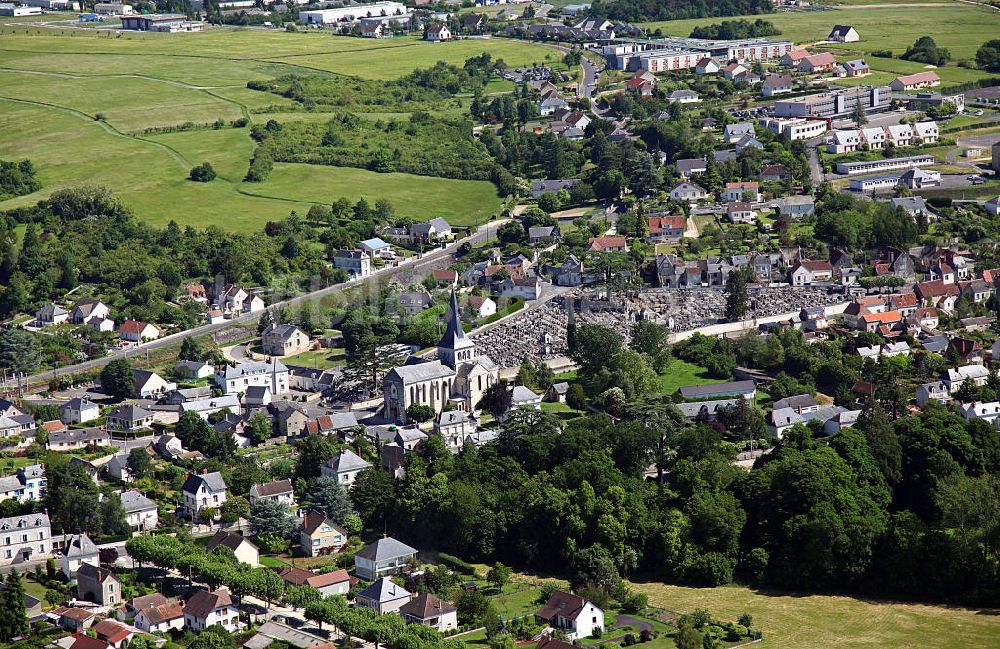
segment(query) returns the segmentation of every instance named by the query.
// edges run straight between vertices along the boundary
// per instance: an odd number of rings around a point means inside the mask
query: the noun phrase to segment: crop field
[[[39,170],[42,191],[0,203],[0,210],[34,203],[61,188],[87,183],[102,184],[117,192],[145,221],[162,226],[170,220],[201,227],[211,224],[237,231],[256,231],[267,221],[342,197],[392,200],[399,215],[421,219],[442,216],[457,225],[473,225],[487,220],[502,203],[491,183],[307,165],[277,165],[271,178],[260,184],[242,183],[253,148],[247,128],[198,129],[152,134],[147,129],[248,118],[255,123],[270,120],[326,123],[331,114],[302,111],[300,105],[279,95],[246,89],[246,82],[295,73],[318,75],[345,74],[376,80],[389,80],[441,60],[458,65],[484,50],[514,66],[559,59],[557,51],[544,46],[490,39],[432,44],[413,37],[381,40],[338,37],[328,34],[218,28],[199,34],[118,34],[93,30],[43,28],[5,20],[0,30],[0,158],[31,159]],[[217,180],[202,185],[186,179],[191,166],[209,160],[218,172]],[[450,117],[466,114],[469,99],[461,96],[445,108]],[[409,113],[361,113],[367,119],[407,119]]]
[[[978,47],[994,34],[1000,33],[1000,13],[967,4],[930,5],[917,8],[906,6],[884,6],[878,1],[856,6],[847,6],[829,11],[781,12],[764,16],[747,16],[748,19],[763,18],[775,24],[782,32],[781,36],[800,44],[810,44],[825,40],[834,24],[854,25],[861,37],[861,41],[848,44],[838,44],[836,48],[862,53],[888,49],[898,56],[921,35],[931,35],[938,45],[951,51],[953,62],[938,72],[945,83],[961,83],[986,76],[984,72],[959,68],[954,64],[961,59],[974,59]],[[666,34],[687,36],[695,26],[720,22],[722,17],[649,23],[645,24],[647,28],[660,29]],[[899,71],[907,72],[925,69],[922,64],[870,57],[866,60],[872,68],[889,72]]]
[[[1000,611],[904,603],[871,601],[841,596],[778,594],[765,593],[744,587],[688,588],[650,582],[632,585],[636,590],[648,594],[651,604],[684,613],[703,607],[719,619],[734,619],[746,611],[754,617],[754,626],[764,631],[764,641],[758,645],[762,649],[814,649],[818,647],[840,647],[853,649],[863,647],[891,647],[895,649],[988,649],[1000,646]]]

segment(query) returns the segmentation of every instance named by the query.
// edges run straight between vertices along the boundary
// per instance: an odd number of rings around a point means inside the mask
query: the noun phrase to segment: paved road
[[[505,220],[491,221],[480,227],[472,234],[456,241],[443,248],[438,248],[425,254],[419,259],[413,258],[397,266],[380,270],[368,277],[330,286],[282,301],[276,303],[270,306],[281,308],[295,306],[305,302],[361,286],[369,282],[387,279],[393,275],[402,272],[419,272],[424,269],[436,268],[443,259],[453,255],[461,245],[467,242],[474,243],[485,241]],[[86,371],[99,368],[116,359],[140,355],[147,351],[172,345],[178,343],[187,336],[198,336],[216,332],[238,324],[247,324],[255,322],[259,319],[261,313],[254,313],[239,316],[221,323],[204,325],[167,336],[131,349],[118,350],[104,357],[36,374],[28,377],[28,385],[37,385],[46,383],[55,376]]]

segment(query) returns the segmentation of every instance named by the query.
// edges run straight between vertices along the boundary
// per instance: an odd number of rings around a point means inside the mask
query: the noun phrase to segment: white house
[[[52,551],[51,530],[50,522],[47,514],[41,513],[4,518],[0,519],[0,565],[9,565],[13,563],[19,563],[33,559],[47,558]]]
[[[981,419],[991,424],[995,424],[998,417],[1000,417],[1000,402],[981,402],[978,401],[966,404],[963,404],[959,407],[959,411],[965,419]]]
[[[524,386],[515,386],[512,391],[512,399],[511,403],[512,407],[529,407],[537,409],[541,408],[542,395],[534,393],[532,390]]]
[[[249,495],[250,504],[252,505],[261,500],[272,500],[287,506],[294,506],[294,493],[290,479],[284,479],[261,484],[255,484],[250,488]]]
[[[215,373],[215,383],[226,395],[244,392],[251,386],[268,386],[272,395],[283,395],[289,393],[289,369],[276,358],[269,361],[261,361],[236,364],[229,364]]]
[[[187,600],[184,606],[184,623],[185,627],[195,631],[202,631],[213,625],[221,625],[227,632],[234,633],[240,630],[239,613],[230,596],[228,590],[222,589],[216,591],[198,590]]]
[[[835,25],[828,36],[828,41],[846,43],[860,41],[860,36],[856,29],[852,26],[844,25]]]
[[[669,193],[671,200],[693,203],[704,200],[708,197],[705,189],[695,183],[685,182],[681,182],[672,188]]]
[[[321,473],[323,477],[333,478],[344,487],[350,487],[354,482],[358,474],[372,465],[349,449],[344,448],[326,462],[321,468]]]
[[[61,566],[63,572],[68,579],[74,578],[81,564],[88,563],[95,566],[99,565],[99,551],[96,545],[85,533],[66,537],[65,543],[60,552]]]
[[[219,472],[198,474],[189,474],[182,488],[184,504],[195,515],[205,508],[212,508],[217,509],[227,500],[227,487],[223,478]]]
[[[399,613],[408,624],[421,624],[435,629],[440,632],[446,632],[458,628],[457,608],[450,603],[442,600],[430,593],[422,593],[399,608]]]
[[[218,547],[223,546],[232,550],[237,560],[241,563],[254,567],[260,567],[259,556],[259,549],[252,543],[244,537],[239,535],[220,530],[208,541],[205,547],[206,551],[211,552]]]
[[[126,320],[120,325],[119,332],[119,338],[127,342],[140,343],[156,339],[160,337],[160,331],[156,326],[149,323],[141,322],[133,320]]]
[[[149,598],[148,602],[144,602],[136,606],[137,611],[134,618],[133,623],[136,627],[148,633],[165,633],[171,630],[181,630],[184,626],[184,608],[180,602],[166,599],[163,595],[158,593],[153,595],[136,598],[132,601]]]
[[[595,630],[604,630],[604,612],[592,602],[580,596],[557,590],[553,591],[546,603],[534,613],[537,622],[546,624],[556,629],[564,631],[568,640],[572,641],[586,638],[591,636]]]
[[[137,491],[131,490],[122,492],[119,497],[129,525],[136,531],[148,531],[154,529],[158,526],[158,505]]]
[[[133,369],[134,387],[134,396],[137,398],[156,398],[172,390],[176,389],[176,383],[167,381],[155,372],[137,369]]]
[[[83,398],[77,397],[70,400],[60,406],[60,420],[67,424],[82,424],[91,421],[100,417],[100,407],[95,403],[84,397]]]
[[[953,393],[957,391],[965,381],[971,381],[978,387],[984,386],[990,375],[989,369],[982,365],[974,364],[948,369],[945,381],[948,387],[949,393]]]
[[[355,575],[361,579],[368,580],[374,580],[384,576],[398,573],[411,560],[415,558],[417,553],[416,549],[391,537],[383,537],[366,546],[355,554]]]
[[[36,325],[40,327],[45,327],[64,323],[68,322],[70,315],[66,310],[52,303],[48,303],[36,312],[35,319]]]
[[[366,277],[371,274],[372,270],[371,265],[371,258],[368,253],[363,250],[338,250],[334,256],[334,267],[345,270],[352,278],[357,278]]]
[[[396,584],[388,576],[378,579],[372,584],[358,593],[355,597],[355,606],[374,609],[380,615],[399,611],[402,606],[410,601],[411,595],[406,589]]]

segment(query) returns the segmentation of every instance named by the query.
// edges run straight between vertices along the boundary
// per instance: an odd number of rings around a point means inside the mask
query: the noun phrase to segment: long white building
[[[50,556],[52,550],[51,531],[50,521],[47,515],[42,513],[11,517],[0,519],[0,565],[9,565],[13,563],[20,563],[31,559],[44,558]]]
[[[779,58],[795,47],[791,41],[763,39],[723,40],[713,40],[676,37],[668,37],[654,40],[622,40],[604,46],[601,51],[607,60],[609,66],[615,69],[661,71],[694,68],[699,61],[707,57],[726,62],[735,60],[740,63]]]
[[[364,18],[373,18],[407,14],[407,9],[405,5],[399,2],[391,1],[381,1],[375,3],[336,8],[299,11],[299,18],[308,24],[324,24],[351,23],[359,21]]]

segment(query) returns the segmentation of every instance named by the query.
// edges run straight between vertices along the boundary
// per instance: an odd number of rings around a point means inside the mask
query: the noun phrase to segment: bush
[[[190,179],[194,181],[203,183],[210,182],[216,178],[216,172],[210,163],[206,161],[201,164],[191,169],[189,176]]]
[[[476,572],[475,567],[471,564],[459,558],[449,554],[443,553],[439,553],[438,558],[441,563],[468,575],[475,576]]]

